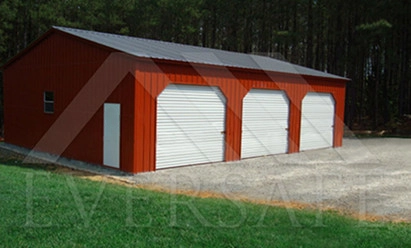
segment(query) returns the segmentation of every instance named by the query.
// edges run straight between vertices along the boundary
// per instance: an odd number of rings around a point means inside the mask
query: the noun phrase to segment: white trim
[[[112,167],[116,168],[120,168],[120,104],[106,103],[104,105],[104,123],[103,146],[103,164]]]

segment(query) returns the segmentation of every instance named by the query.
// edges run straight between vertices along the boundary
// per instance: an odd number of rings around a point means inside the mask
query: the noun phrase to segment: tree
[[[383,0],[239,0],[97,0],[93,1],[73,0],[2,0],[0,4],[0,63],[4,63],[19,52],[53,25],[73,27],[135,36],[249,53],[256,53],[280,57],[291,62],[351,78],[352,82],[347,84],[346,123],[351,127],[375,129],[385,125],[394,123],[404,115],[411,113],[411,44],[410,1],[406,0],[391,1]]]

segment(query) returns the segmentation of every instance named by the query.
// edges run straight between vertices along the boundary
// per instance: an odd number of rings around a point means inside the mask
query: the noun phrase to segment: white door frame
[[[103,137],[103,163],[104,165],[116,168],[120,168],[120,104],[116,103],[104,103],[104,125],[103,130],[104,128]]]

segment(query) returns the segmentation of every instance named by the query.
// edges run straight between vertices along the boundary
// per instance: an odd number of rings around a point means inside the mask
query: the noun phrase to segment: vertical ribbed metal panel
[[[301,139],[300,146],[300,151],[321,148],[331,147],[333,146],[335,102],[331,94],[325,93],[314,93],[312,92],[307,94],[303,100],[302,107]]]
[[[288,144],[289,103],[289,101],[284,91],[272,90],[252,89],[245,97],[243,101],[243,123],[242,142],[241,157],[243,158],[260,156],[287,152]]]
[[[217,87],[200,86],[171,84],[159,95],[157,103],[157,132],[156,155],[156,169],[186,165],[220,161],[224,161],[225,123],[225,98]]]

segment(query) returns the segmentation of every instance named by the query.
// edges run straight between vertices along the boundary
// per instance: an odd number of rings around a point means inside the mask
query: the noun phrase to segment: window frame
[[[55,109],[54,108],[54,91],[44,91],[43,94],[43,107],[44,113],[49,114],[53,114]],[[51,93],[51,98],[50,96]],[[50,109],[51,107],[51,111]]]

